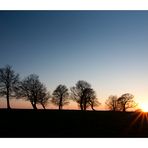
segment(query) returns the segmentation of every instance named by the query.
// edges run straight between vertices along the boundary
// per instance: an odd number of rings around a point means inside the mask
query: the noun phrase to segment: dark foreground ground
[[[120,112],[98,111],[88,111],[84,112],[82,111],[62,110],[64,111],[52,110],[10,110],[0,109],[0,137],[148,137],[148,117],[147,119],[148,114],[137,113],[133,112],[124,113]]]

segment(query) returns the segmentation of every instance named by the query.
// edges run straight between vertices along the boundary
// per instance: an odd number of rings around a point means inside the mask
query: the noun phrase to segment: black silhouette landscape
[[[148,115],[147,113],[133,112],[122,112],[100,111],[89,111],[67,110],[60,110],[62,111],[56,110],[18,110],[20,109],[9,110],[1,109],[0,112],[1,118],[0,137],[67,137],[65,138],[74,137],[117,137],[115,138],[122,137],[148,137],[148,118],[147,120]]]
[[[0,11],[0,105],[0,137],[148,137],[148,85],[147,83],[148,71],[147,67],[148,63],[148,32],[148,11]]]

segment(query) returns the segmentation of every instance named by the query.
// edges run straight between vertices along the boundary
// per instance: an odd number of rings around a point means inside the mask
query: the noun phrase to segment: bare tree
[[[125,112],[127,109],[131,108],[135,108],[137,105],[134,100],[134,96],[131,94],[128,93],[124,94],[119,98],[118,99],[119,106],[121,111]]]
[[[53,97],[51,101],[52,101],[52,103],[58,106],[59,106],[59,110],[60,110],[64,107],[63,106],[69,103],[68,101],[68,97],[69,95],[67,87],[64,85],[58,85],[58,86],[54,91],[52,95],[53,95]]]
[[[118,109],[118,100],[117,96],[112,95],[110,96],[109,97],[106,101],[105,103],[109,110],[113,111],[117,111]]]
[[[91,87],[91,86],[88,82],[81,80],[77,82],[76,85],[77,86],[72,87],[71,90],[72,93],[71,94],[73,100],[76,101],[81,109],[82,110],[86,110],[90,105],[91,107],[94,111],[94,106],[99,105],[99,103],[96,98],[95,92]]]
[[[71,94],[73,100],[77,102],[81,110],[85,110],[86,107],[83,107],[87,104],[84,103],[85,97],[84,95],[85,89],[90,88],[91,88],[91,86],[88,82],[81,80],[77,82],[76,85],[77,86],[72,87],[71,90],[72,93]]]
[[[39,92],[38,99],[37,98],[37,103],[41,104],[44,110],[45,108],[46,110],[46,107],[48,103],[49,98],[51,97],[49,92],[46,92],[46,90],[42,90],[44,91]]]
[[[98,101],[98,99],[97,98],[93,98],[92,100],[91,98],[89,105],[90,103],[90,107],[91,107],[94,112],[95,110],[94,106],[95,107],[97,107],[102,104]]]
[[[85,98],[83,103],[84,105],[84,110],[85,110],[89,107],[93,108],[91,109],[94,110],[95,110],[94,107],[99,106],[97,105],[101,105],[100,104],[97,99],[96,96],[95,91],[91,88],[86,88],[83,93],[84,98]]]
[[[40,102],[41,104],[41,96],[42,98],[45,94],[43,93],[46,93],[46,89],[44,85],[40,82],[39,77],[35,74],[31,74],[22,81],[21,80],[18,95],[25,98],[25,99],[29,100],[33,108],[33,109],[37,109],[37,105],[36,107],[37,103],[39,103]]]
[[[9,97],[14,97],[15,95],[15,91],[14,91],[18,84],[19,80],[19,75],[14,72],[16,71],[12,70],[12,67],[8,65],[7,64],[4,68],[0,68],[0,95],[2,96],[6,96],[7,102],[7,108],[10,109],[11,109],[9,99],[11,98]]]

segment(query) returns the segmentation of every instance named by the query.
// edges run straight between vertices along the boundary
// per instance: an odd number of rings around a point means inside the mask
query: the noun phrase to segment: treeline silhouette
[[[54,104],[54,105],[58,106],[59,110],[62,110],[63,106],[68,104],[71,100],[76,102],[81,110],[86,110],[90,108],[95,111],[95,107],[99,106],[101,104],[98,100],[96,96],[96,93],[89,83],[83,80],[79,80],[74,86],[70,88],[70,92],[66,86],[61,84],[57,86],[57,88],[52,92],[54,93],[50,94],[45,85],[39,80],[39,76],[35,74],[31,74],[23,79],[20,79],[20,77],[12,68],[12,66],[7,65],[2,68],[0,68],[0,95],[1,97],[5,97],[7,102],[7,109],[11,109],[10,102],[9,100],[12,98],[20,99],[24,99],[25,100],[30,101],[31,105],[32,105],[33,109],[37,109],[37,104],[38,104],[42,105],[43,109],[46,109],[46,106],[50,103]],[[126,111],[130,108],[135,108],[137,105],[134,100],[134,96],[132,94],[126,93],[127,94],[123,94],[121,97],[113,96],[109,96],[105,103],[108,109],[112,111],[121,111],[125,112]]]

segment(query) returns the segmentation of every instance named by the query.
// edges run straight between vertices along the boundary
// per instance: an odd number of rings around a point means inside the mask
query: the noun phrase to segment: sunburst
[[[143,112],[148,112],[148,104],[141,104],[140,107]]]

